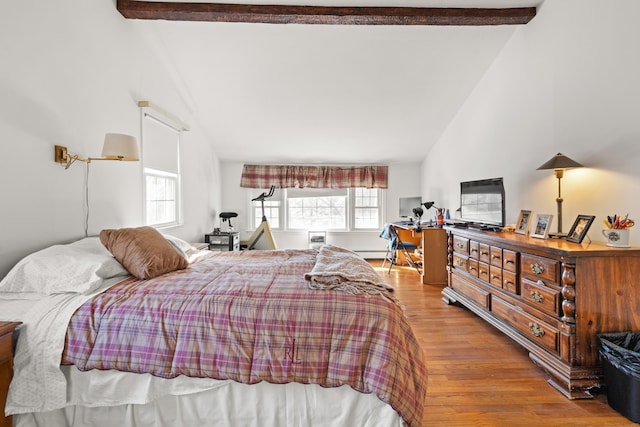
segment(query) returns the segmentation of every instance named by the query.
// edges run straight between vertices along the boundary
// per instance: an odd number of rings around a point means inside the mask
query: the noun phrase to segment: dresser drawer
[[[474,285],[455,274],[451,274],[451,280],[450,287],[464,295],[485,309],[490,309],[490,300],[491,296],[490,293]]]
[[[502,248],[494,246],[490,246],[490,264],[493,266],[501,268],[503,267],[503,252]]]
[[[489,282],[495,286],[499,287],[500,289],[502,286],[502,269],[493,265],[489,265]]]
[[[558,340],[559,332],[556,328],[525,312],[518,308],[494,296],[492,299],[492,311],[496,317],[506,322],[519,331],[520,333],[539,345],[557,354],[559,353],[558,344]]]
[[[469,243],[469,256],[477,260],[478,258],[479,260],[479,242],[471,240]]]
[[[517,273],[517,261],[518,253],[514,251],[506,249],[503,249],[503,269],[510,272]]]
[[[544,285],[542,282],[536,283],[523,277],[522,282],[522,300],[542,311],[551,315],[556,316],[560,316],[560,291]]]
[[[482,262],[489,264],[490,262],[490,246],[487,244],[479,243],[479,257],[478,259]]]
[[[479,261],[478,266],[478,278],[486,282],[490,282],[489,267],[489,265],[485,263]]]
[[[538,279],[547,280],[554,283],[558,283],[558,263],[556,260],[545,258],[523,253],[521,256],[521,271],[522,275],[532,278],[536,282]]]
[[[516,273],[505,270],[503,270],[502,275],[502,288],[507,291],[514,294],[518,294],[518,286]]]
[[[478,261],[471,258],[468,261],[468,272],[472,275],[476,277],[480,276],[479,275],[479,263]]]
[[[454,267],[461,270],[468,271],[468,261],[467,257],[454,252],[453,257],[453,267]]]
[[[225,245],[234,244],[239,242],[239,234],[233,235],[205,235],[205,242],[210,244],[217,245]]]
[[[467,255],[469,255],[469,239],[461,237],[454,235],[453,240],[453,248],[455,252],[458,252]]]

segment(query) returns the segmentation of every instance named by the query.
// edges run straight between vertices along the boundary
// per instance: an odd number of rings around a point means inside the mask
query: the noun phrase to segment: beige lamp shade
[[[127,161],[139,161],[139,152],[136,138],[130,135],[115,133],[106,133],[102,153],[102,158],[107,159]]]

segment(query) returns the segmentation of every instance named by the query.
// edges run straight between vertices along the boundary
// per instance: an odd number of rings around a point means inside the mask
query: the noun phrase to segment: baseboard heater
[[[369,259],[373,260],[378,259],[384,259],[386,255],[386,251],[374,250],[354,250],[352,251],[358,254],[365,259]]]

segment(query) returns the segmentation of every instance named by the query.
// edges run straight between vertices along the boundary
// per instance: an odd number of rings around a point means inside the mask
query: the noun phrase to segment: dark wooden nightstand
[[[21,323],[11,322],[0,322],[0,408],[3,410],[0,413],[0,427],[12,427],[12,417],[4,417],[4,412],[9,386],[13,371],[13,337],[15,329]]]

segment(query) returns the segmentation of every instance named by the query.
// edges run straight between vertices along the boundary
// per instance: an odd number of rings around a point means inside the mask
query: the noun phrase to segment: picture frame
[[[515,227],[514,232],[520,234],[524,234],[526,235],[528,231],[531,218],[532,210],[521,210]]]
[[[531,233],[531,237],[546,239],[548,236],[552,221],[554,215],[548,214],[537,214],[535,221],[533,224],[533,229]]]
[[[581,243],[588,231],[596,216],[586,215],[578,215],[571,228],[565,240],[577,243]]]

